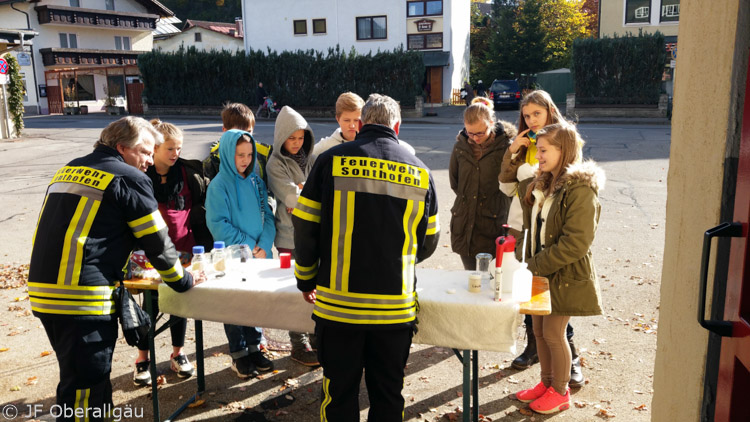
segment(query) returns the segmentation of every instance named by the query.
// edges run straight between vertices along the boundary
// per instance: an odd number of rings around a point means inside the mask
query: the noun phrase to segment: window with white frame
[[[358,40],[381,39],[387,39],[387,16],[369,16],[367,17],[356,17],[356,27],[357,31],[356,38]]]
[[[131,38],[127,36],[115,36],[115,49],[118,50],[131,50]]]
[[[326,19],[314,19],[312,20],[313,26],[313,34],[324,34],[327,32],[326,23]]]
[[[434,49],[443,49],[443,33],[430,33],[428,34],[409,34],[407,37],[407,49],[411,50]]]
[[[407,17],[432,16],[437,16],[443,14],[443,0],[429,0],[427,1],[407,1]]]
[[[649,24],[650,20],[650,12],[651,0],[625,0],[625,24]]]
[[[114,4],[114,0],[105,0],[105,4],[106,10],[115,10]]]
[[[78,48],[77,43],[77,35],[73,33],[59,33],[60,45],[61,48]]]
[[[307,21],[306,19],[304,20],[294,20],[293,23],[293,31],[294,35],[307,35]]]
[[[661,0],[661,5],[660,22],[675,22],[679,21],[680,7],[680,0]]]

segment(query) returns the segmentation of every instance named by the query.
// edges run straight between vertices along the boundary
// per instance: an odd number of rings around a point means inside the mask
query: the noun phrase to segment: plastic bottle
[[[194,277],[202,276],[205,279],[207,262],[208,262],[205,252],[204,246],[194,246],[192,249],[193,256],[191,261],[191,265],[190,267]]]
[[[514,301],[521,302],[527,302],[531,300],[532,280],[533,274],[527,269],[528,263],[521,263],[519,268],[513,273],[513,281],[512,296]]]
[[[514,236],[508,234],[510,226],[506,224],[503,227],[503,236],[498,237],[496,241],[496,265],[500,271],[496,270],[496,275],[495,279],[499,281],[501,285],[501,293],[512,293],[513,281],[513,274],[520,265],[515,256],[515,250],[516,240]]]
[[[218,272],[222,272],[226,271],[226,258],[225,243],[222,241],[214,241],[214,248],[212,252],[212,261],[214,270]]]

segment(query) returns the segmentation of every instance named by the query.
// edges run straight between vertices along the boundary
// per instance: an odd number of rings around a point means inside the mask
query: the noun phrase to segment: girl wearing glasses
[[[457,197],[451,210],[452,216],[450,226],[452,250],[460,256],[465,270],[476,270],[475,256],[479,253],[495,254],[495,240],[502,230],[502,226],[506,222],[511,199],[498,189],[498,179],[504,154],[517,131],[509,122],[497,121],[491,100],[484,97],[476,97],[464,112],[464,129],[459,132],[450,158],[449,173],[450,184]]]

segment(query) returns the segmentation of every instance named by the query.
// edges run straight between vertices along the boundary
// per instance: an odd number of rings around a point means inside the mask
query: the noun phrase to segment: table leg
[[[471,373],[470,368],[470,363],[471,359],[469,350],[464,350],[462,362],[463,362],[463,422],[470,422],[471,413],[470,398],[470,377]]]
[[[204,361],[203,337],[202,324],[202,320],[195,320],[196,344],[196,360],[197,372],[198,394],[205,393]]]
[[[479,409],[478,386],[478,378],[479,380],[478,371],[478,350],[472,351],[473,373],[473,382],[472,380],[473,390],[472,392],[473,396],[473,422],[478,422]]]
[[[158,396],[157,375],[155,353],[155,343],[154,345],[156,318],[155,311],[152,302],[152,294],[151,290],[145,290],[144,297],[146,304],[146,310],[151,320],[151,324],[148,333],[149,358],[150,360],[149,369],[151,376],[153,415],[154,421],[159,422],[160,420]]]

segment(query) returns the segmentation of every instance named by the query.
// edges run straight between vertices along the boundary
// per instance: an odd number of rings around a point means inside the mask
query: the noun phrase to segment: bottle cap
[[[225,242],[223,241],[215,241],[214,244],[214,249],[221,249],[225,248]]]
[[[203,246],[193,246],[192,251],[193,255],[206,253],[205,252],[205,250]]]
[[[503,244],[503,251],[506,252],[513,252],[515,251],[516,241],[515,237],[511,235],[509,235],[505,237],[505,241]]]

